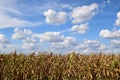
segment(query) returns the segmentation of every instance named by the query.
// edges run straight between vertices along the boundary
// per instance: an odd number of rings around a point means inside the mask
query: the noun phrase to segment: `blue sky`
[[[0,0],[0,52],[4,53],[11,52],[15,50],[19,52],[23,52],[27,53],[33,51],[37,52],[41,51],[59,53],[67,53],[73,51],[75,51],[81,53],[101,52],[108,53],[116,53],[120,52],[120,5],[120,0],[68,0],[16,0]]]

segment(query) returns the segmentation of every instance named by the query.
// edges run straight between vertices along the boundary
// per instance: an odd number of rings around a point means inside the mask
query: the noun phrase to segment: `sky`
[[[13,51],[28,53],[31,52],[51,52],[64,54],[75,51],[75,52],[82,53],[93,53],[93,52],[97,53],[101,52],[108,53],[119,53],[120,51],[120,0],[0,0],[0,52],[3,53],[9,53]]]

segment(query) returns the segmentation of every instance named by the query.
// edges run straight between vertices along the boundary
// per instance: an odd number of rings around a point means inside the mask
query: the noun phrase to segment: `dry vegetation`
[[[120,80],[120,55],[116,55],[98,54],[92,54],[88,55],[82,54],[77,54],[73,53],[65,55],[53,55],[52,53],[50,54],[43,54],[41,53],[37,55],[33,54],[28,55],[20,54],[18,55],[15,53],[11,54],[0,54],[0,80]]]

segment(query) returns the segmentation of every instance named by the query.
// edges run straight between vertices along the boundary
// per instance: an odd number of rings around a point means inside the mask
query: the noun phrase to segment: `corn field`
[[[15,53],[7,54],[0,54],[0,80],[120,80],[120,55],[108,54],[101,54],[103,53],[97,54],[88,54],[90,55],[84,54],[80,54],[72,53],[64,55],[59,55],[50,53],[50,54],[41,53],[37,54],[37,55],[33,53],[28,55],[21,54],[17,54],[15,51]]]

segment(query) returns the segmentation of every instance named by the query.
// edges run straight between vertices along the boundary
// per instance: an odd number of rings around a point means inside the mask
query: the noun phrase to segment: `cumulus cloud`
[[[109,49],[108,48],[105,44],[101,43],[99,42],[101,41],[95,40],[84,40],[84,47],[85,45],[87,50],[88,49],[91,51],[101,51]]]
[[[59,49],[63,47],[64,47],[64,49],[68,47],[77,46],[78,44],[77,39],[71,36],[68,36],[66,37],[59,32],[46,32],[42,34],[38,34],[34,33],[30,30],[24,29],[15,28],[14,31],[14,35],[13,33],[12,39],[15,39],[23,41],[22,42],[22,48],[25,49],[35,49],[38,44],[43,43],[44,45],[44,42],[48,42],[52,45],[53,45],[57,46],[53,48],[55,48],[59,47]],[[40,43],[39,41],[40,39]]]
[[[82,44],[81,42],[77,47],[76,45],[76,50],[82,52],[87,53],[94,52],[98,52],[103,51],[108,49],[108,47],[104,44],[101,43],[97,40],[84,40]]]
[[[120,30],[112,31],[110,31],[106,29],[105,30],[101,30],[99,34],[99,36],[103,38],[114,39],[120,38]]]
[[[14,29],[14,34],[12,35],[12,39],[19,39],[23,40],[27,38],[26,36],[31,35],[32,35],[32,31],[30,30],[28,30],[24,29],[24,30],[17,28]]]
[[[8,39],[4,36],[6,35],[0,34],[0,50],[1,48],[0,52],[1,52],[5,49],[7,48],[10,43],[10,41],[8,41]]]
[[[51,50],[53,50],[55,52],[60,53],[64,53],[62,54],[73,51],[74,49],[79,43],[75,37],[71,36],[66,36],[62,42],[54,43],[51,44]]]
[[[65,12],[60,11],[62,12],[56,12],[55,10],[49,9],[48,11],[44,12],[44,16],[46,17],[46,23],[54,25],[57,25],[65,23],[67,19],[67,13]]]
[[[111,46],[111,47],[116,48],[120,48],[120,40],[113,40],[110,42]]]
[[[73,18],[72,23],[76,24],[74,23],[79,23],[84,22],[89,20],[95,15],[98,8],[98,4],[94,3],[90,5],[81,6],[74,8],[72,12],[71,16],[72,20]]]
[[[118,12],[117,15],[117,19],[115,23],[115,26],[120,26],[120,12]]]
[[[92,46],[90,47],[93,48],[91,47],[96,48],[100,46],[100,42],[97,40],[84,40],[84,44],[88,47]]]
[[[65,46],[76,46],[78,44],[77,39],[71,36],[68,36],[66,37],[59,32],[46,32],[42,34],[34,34],[33,37],[36,37],[40,39],[40,42],[51,42],[53,44],[61,44]]]
[[[105,44],[101,44],[98,49],[99,50],[107,50],[108,48]]]
[[[33,38],[27,37],[27,39],[23,40],[23,44],[22,48],[27,49],[31,49],[36,48],[36,40]]]
[[[90,24],[87,23],[83,23],[85,24],[76,25],[72,26],[71,31],[74,31],[78,33],[78,34],[82,34],[86,33],[87,29],[88,31],[88,25]]]
[[[76,51],[82,53],[87,53],[96,52],[107,51],[108,50],[108,46],[104,45],[106,44],[100,43],[100,41],[96,40],[84,40],[83,43],[79,43],[76,39],[75,37],[69,36],[67,37],[65,37],[67,38],[63,40],[65,41],[58,43],[53,43],[52,45],[52,49],[55,49],[57,51],[61,51],[59,52],[64,51],[68,52],[72,51]]]
[[[12,35],[12,39],[25,39],[26,37],[22,30],[18,29],[20,28],[15,28],[14,30],[14,34]]]
[[[39,34],[35,34],[32,36],[37,37],[40,39],[40,42],[60,42],[64,40],[64,35],[63,35],[59,32],[45,32],[47,33]]]
[[[100,47],[100,42],[97,40],[84,40],[82,44],[81,42],[77,47],[77,48],[84,49],[82,50],[89,48],[93,49],[94,47],[94,49]]]
[[[120,41],[115,40],[110,42],[110,45],[106,45],[97,40],[84,40],[83,42],[79,43],[75,37],[71,36],[65,36],[59,32],[46,32],[42,34],[38,34],[34,33],[30,30],[24,29],[15,28],[14,30],[13,39],[21,40],[22,42],[21,48],[23,49],[30,50],[35,50],[40,48],[40,47],[38,48],[38,47],[40,44],[41,42],[43,45],[47,42],[49,42],[49,44],[47,48],[45,47],[47,52],[48,48],[49,49],[54,52],[61,52],[59,53],[63,52],[64,53],[69,52],[74,50],[81,53],[81,52],[83,53],[98,52],[102,52],[100,51],[106,52],[110,52],[110,49],[114,48],[113,52],[120,51],[118,50],[120,46],[119,47]],[[6,38],[2,35],[0,38],[1,38],[1,42],[7,41],[7,40],[3,38]],[[4,44],[4,47],[1,43],[0,45],[5,48],[6,47]],[[39,41],[40,39],[40,43]]]
[[[8,43],[9,42],[3,34],[0,34],[0,43]]]
[[[23,30],[18,28],[15,28],[14,30],[14,34],[12,35],[12,39],[15,39],[23,41],[22,42],[22,48],[25,49],[34,49],[35,48],[37,44],[35,43],[37,43],[34,37],[33,36],[34,33],[30,30],[24,29]]]
[[[76,38],[69,36],[67,38],[66,36],[63,42],[63,45],[68,46],[77,46],[78,44],[78,42]]]

